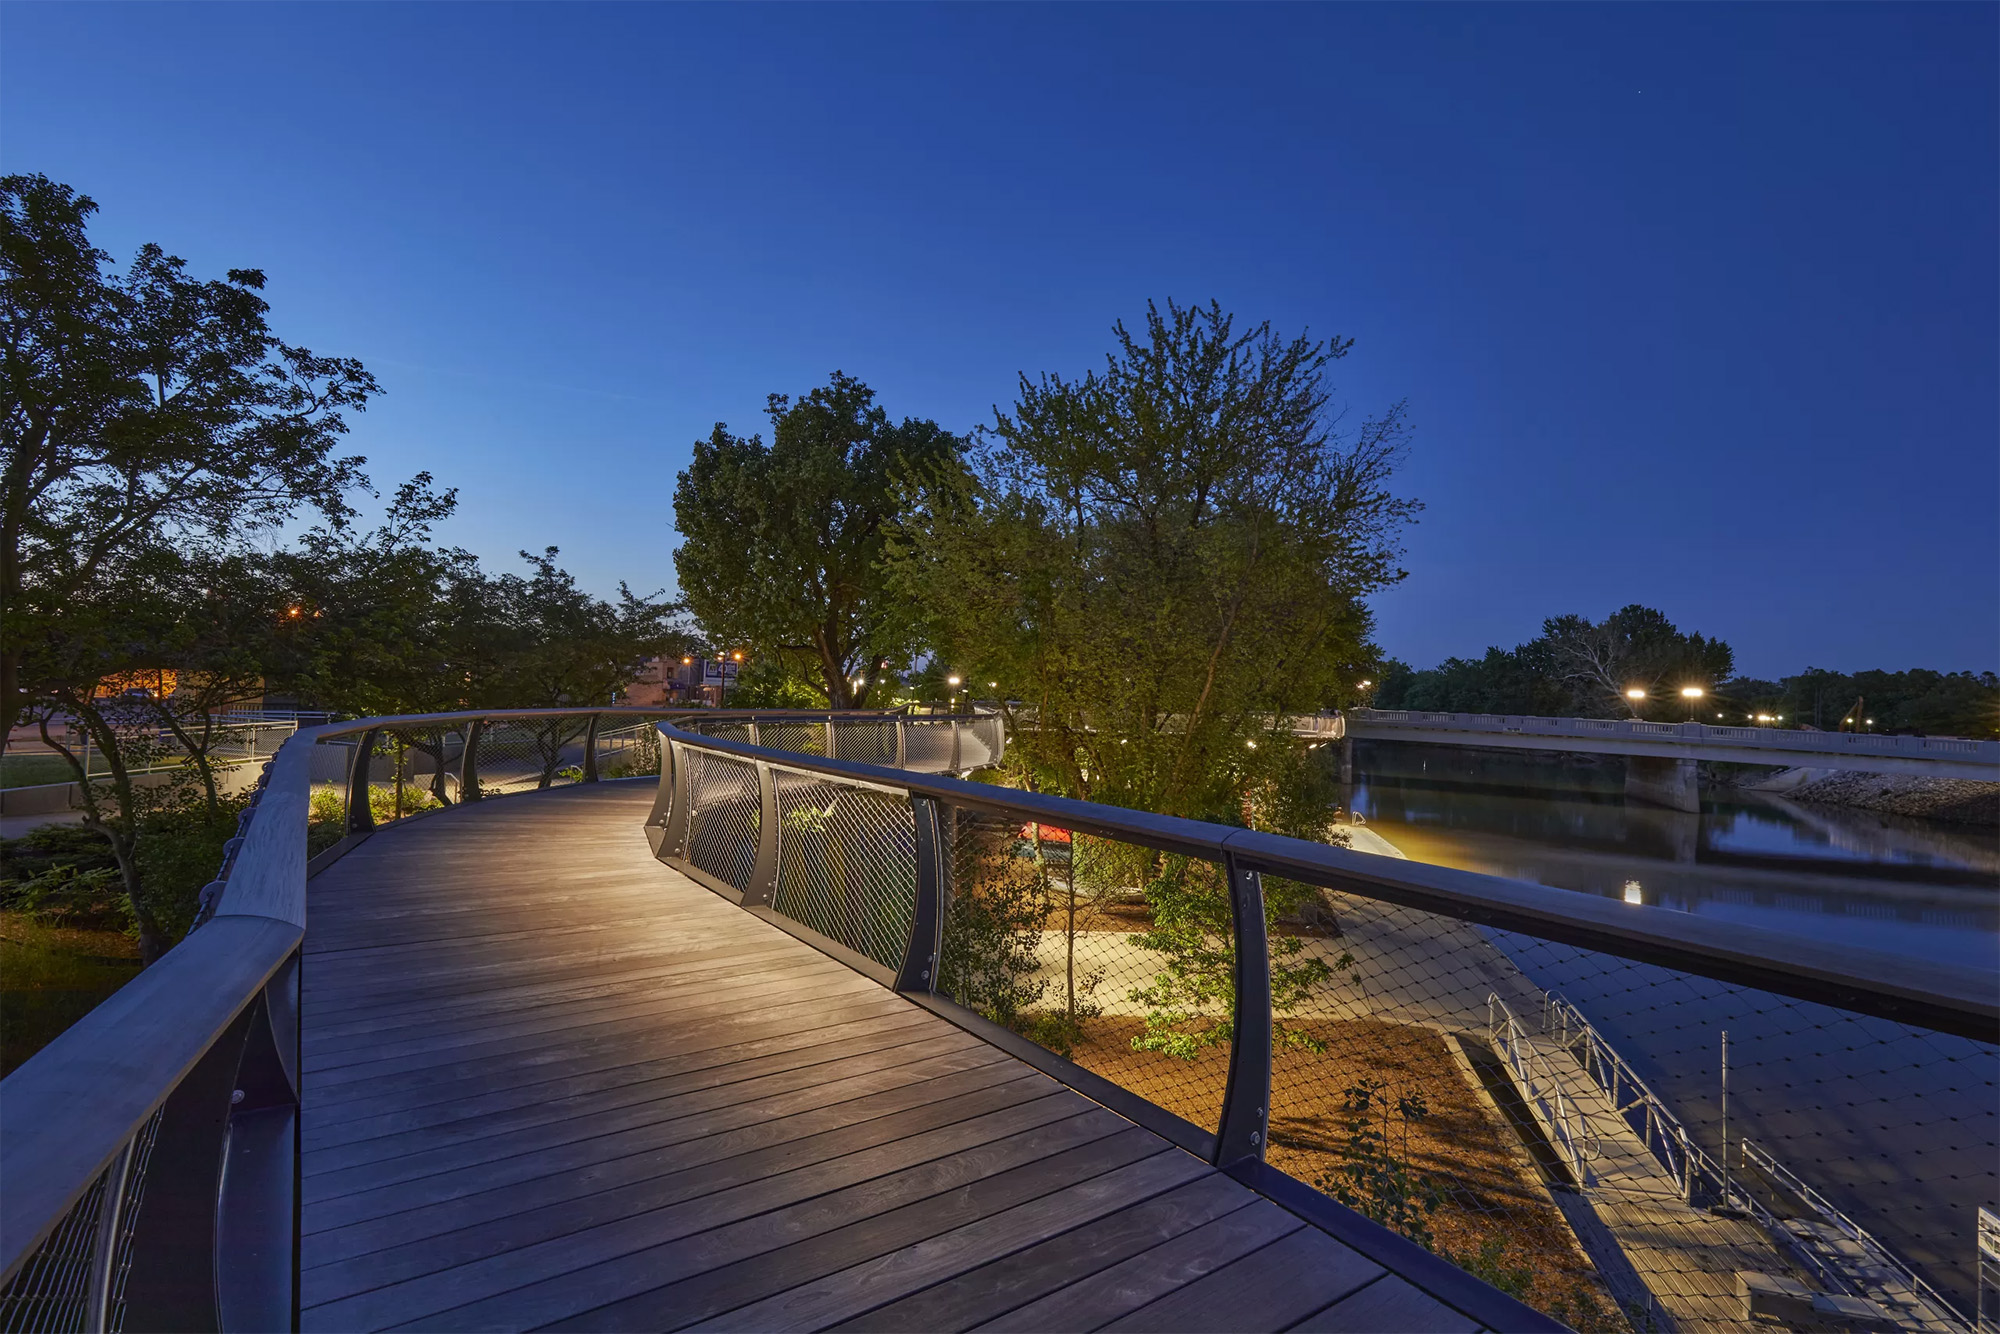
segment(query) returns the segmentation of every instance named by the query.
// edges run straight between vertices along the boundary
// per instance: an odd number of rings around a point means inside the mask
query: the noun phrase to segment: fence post
[[[1216,1165],[1265,1156],[1270,1095],[1273,1030],[1268,945],[1261,876],[1240,866],[1232,854],[1224,853],[1224,869],[1227,876],[1235,938],[1234,995],[1234,1036],[1216,1148]]]
[[[581,781],[587,783],[595,783],[599,781],[597,746],[599,727],[602,714],[592,713],[589,717],[585,733]]]
[[[835,738],[837,730],[834,715],[830,712],[826,724],[826,741],[824,749],[825,757],[830,759],[837,758],[837,746]]]
[[[363,734],[358,743],[349,773],[346,828],[348,834],[371,832],[375,828],[369,801],[369,781],[372,755],[379,732],[373,728]]]
[[[899,714],[894,720],[895,742],[895,768],[907,768],[906,757],[905,718]]]
[[[779,869],[779,822],[774,769],[767,763],[758,760],[755,765],[759,788],[760,814],[757,852],[749,883],[741,899],[742,906],[769,906],[774,899]]]
[[[894,987],[899,991],[935,992],[936,972],[941,949],[943,862],[944,841],[941,834],[937,803],[928,797],[911,797],[916,851],[916,892],[911,932]]]
[[[953,716],[950,721],[950,734],[951,738],[949,758],[949,771],[953,773],[959,772],[961,766],[960,761],[961,747],[960,742],[960,724],[957,717]]]
[[[754,717],[746,723],[746,727],[749,744],[756,746],[762,746],[759,725]]]
[[[482,798],[477,768],[477,751],[485,725],[484,719],[475,719],[468,727],[461,756],[460,803],[474,802]]]

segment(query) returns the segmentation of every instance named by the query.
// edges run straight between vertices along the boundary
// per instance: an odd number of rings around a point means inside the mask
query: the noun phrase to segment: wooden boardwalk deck
[[[652,794],[646,784],[573,787],[448,811],[381,832],[311,881],[303,986],[302,1328],[311,1331],[397,1329],[1316,1330],[1476,1331],[1480,1324],[1196,1158],[683,878],[652,859],[640,824]]]

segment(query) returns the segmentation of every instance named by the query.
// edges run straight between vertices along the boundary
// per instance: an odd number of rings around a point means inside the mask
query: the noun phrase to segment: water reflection
[[[1700,815],[1625,803],[1618,760],[1469,751],[1389,743],[1362,743],[1351,804],[1375,830],[1413,859],[1499,875],[1860,947],[1990,969],[2000,966],[2000,851],[1991,832],[1836,808],[1814,807],[1728,788],[1706,792]]]

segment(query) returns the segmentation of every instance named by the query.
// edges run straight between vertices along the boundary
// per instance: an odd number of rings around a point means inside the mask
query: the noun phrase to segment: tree
[[[1242,822],[1246,793],[1300,761],[1300,750],[1276,722],[1350,692],[1376,659],[1366,596],[1400,579],[1398,534],[1418,508],[1386,488],[1406,436],[1399,407],[1343,440],[1332,423],[1325,372],[1350,344],[1278,337],[1266,324],[1239,333],[1221,309],[1171,305],[1151,308],[1139,332],[1115,325],[1116,348],[1101,375],[1022,377],[1018,405],[997,419],[970,467],[944,459],[921,477],[888,550],[894,586],[927,615],[926,630],[941,661],[1033,709],[1033,728],[1017,729],[1014,752],[1042,786],[1074,796],[1174,814]]]
[[[809,660],[834,708],[864,707],[891,671],[908,665],[918,646],[913,610],[887,587],[882,568],[884,526],[898,514],[895,480],[906,470],[931,468],[956,457],[963,442],[931,421],[908,418],[894,425],[866,385],[837,371],[828,383],[796,401],[777,393],[768,398],[773,440],[734,436],[719,422],[677,480],[674,513],[683,540],[674,557],[682,596],[709,639],[719,645],[748,647],[761,660],[788,653]]]
[[[66,652],[65,638],[91,631],[70,625],[76,609],[102,604],[98,591],[128,581],[129,569],[160,548],[222,539],[284,522],[305,506],[341,521],[363,460],[333,456],[348,410],[361,410],[378,386],[357,361],[322,357],[279,340],[269,328],[260,270],[231,269],[224,280],[199,280],[157,245],[144,245],[123,275],[108,271],[109,256],[89,244],[86,225],[95,203],[43,175],[0,177],[0,746],[31,704],[88,695],[92,682],[60,675],[62,663],[87,663],[91,655]]]
[[[1542,639],[1554,674],[1569,688],[1576,711],[1587,717],[1626,712],[1633,718],[1645,718],[1649,703],[1672,714],[1682,688],[1693,686],[1711,692],[1733,670],[1733,652],[1727,643],[1680,631],[1662,612],[1634,603],[1595,623],[1574,614],[1546,620]],[[1630,693],[1635,690],[1644,692],[1635,700]]]

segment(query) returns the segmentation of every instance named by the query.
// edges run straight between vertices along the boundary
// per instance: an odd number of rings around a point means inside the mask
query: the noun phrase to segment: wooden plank
[[[983,1099],[993,1110],[954,1121],[934,1108],[926,1116],[942,1123],[783,1171],[787,1156],[770,1152],[620,1187],[552,1209],[486,1224],[415,1245],[382,1250],[302,1274],[309,1306],[326,1290],[355,1294],[322,1312],[321,1319],[367,1325],[415,1319],[497,1295],[645,1246],[655,1247],[1033,1130],[1101,1113],[1067,1091],[1007,1105],[1004,1093],[988,1090]],[[848,1136],[860,1143],[857,1127]]]
[[[1297,1216],[1259,1199],[1216,1220],[977,1327],[983,1331],[1029,1334],[1046,1330],[1096,1329],[1306,1226]]]
[[[420,1322],[417,1328],[451,1329],[477,1325],[504,1310],[504,1319],[538,1327],[673,1329],[734,1307],[872,1254],[933,1234],[947,1219],[967,1220],[1049,1193],[1079,1174],[1091,1174],[1162,1152],[1155,1141],[1102,1109],[929,1162],[665,1245],[640,1250]]]
[[[971,1328],[1254,1202],[1253,1194],[1220,1174],[1208,1174],[1191,1183],[995,1261],[954,1274],[935,1285],[852,1318],[834,1328],[880,1334]]]
[[[1294,1334],[1370,1334],[1374,1331],[1396,1331],[1400,1334],[1478,1334],[1482,1327],[1478,1322],[1433,1299],[1396,1275],[1387,1274],[1291,1327]]]
[[[867,995],[872,984],[857,977],[850,986],[832,982],[802,986],[799,979],[772,972],[625,997],[605,997],[537,1012],[533,1017],[490,1020],[466,1026],[441,1024],[419,1037],[386,1038],[371,1047],[357,1047],[307,1057],[305,1069],[314,1075],[414,1056],[452,1059],[451,1053],[485,1044],[536,1039],[562,1041],[611,1023],[629,1028],[655,1021],[664,1014],[682,1017],[733,1009],[761,1009],[767,1004],[809,991],[830,1001],[846,996]]]
[[[365,1094],[383,1081],[446,1080],[462,1077],[490,1078],[498,1070],[541,1065],[593,1049],[602,1041],[621,1048],[643,1040],[643,1035],[617,1028],[588,1037],[579,1037],[553,1047],[485,1043],[461,1049],[442,1063],[418,1057],[400,1058],[363,1067],[347,1067],[314,1075],[310,1093],[327,1105]],[[794,1018],[802,1018],[828,1004],[806,996],[744,1012],[731,1007],[693,1007],[683,1012],[683,1019],[658,1034],[662,1042],[686,1041],[688,1027],[728,1028],[761,1034],[773,1031]],[[878,1015],[894,1014],[903,1004],[890,994],[853,993],[854,1008]],[[849,998],[836,996],[831,1004]]]
[[[865,1310],[884,1298],[899,1296],[1204,1176],[1217,1175],[1210,1165],[1172,1148],[1134,1163],[1078,1181],[1016,1206],[909,1243],[895,1250],[702,1322],[696,1327],[710,1331],[816,1330]],[[802,1276],[795,1272],[780,1276],[785,1283]],[[1147,1141],[1158,1143],[1157,1137],[1141,1132]]]
[[[911,1060],[957,1048],[948,1035],[935,1035],[916,1025],[870,1027],[858,1036],[832,1043],[804,1042],[772,1054],[737,1060],[725,1055],[716,1059],[622,1068],[618,1077],[566,1092],[544,1088],[530,1095],[481,1106],[471,1099],[425,1110],[433,1114],[425,1117],[371,1118],[373,1133],[310,1141],[317,1162],[325,1166],[364,1161],[382,1151],[376,1142],[407,1135],[428,1135],[428,1142],[443,1144],[572,1117],[582,1110],[608,1108],[760,1078],[766,1075],[817,1067],[827,1074],[838,1061],[896,1048]],[[631,1072],[652,1072],[649,1078]]]
[[[770,1062],[775,1069],[824,1049],[835,1056],[907,1041],[911,1030],[923,1027],[916,1015],[841,1019],[837,1011],[824,1028],[788,1030],[753,1041],[715,1041],[687,1052],[646,1060],[614,1061],[605,1066],[556,1078],[438,1099],[386,1101],[386,1110],[370,1110],[362,1103],[348,1103],[340,1117],[307,1124],[303,1140],[309,1150],[516,1109],[674,1075],[697,1078],[710,1071]]]
[[[419,1081],[393,1075],[310,1091],[305,1112],[308,1127],[327,1121],[458,1100],[493,1087],[519,1087],[585,1076],[649,1062],[688,1059],[785,1040],[820,1029],[850,1031],[857,1025],[898,1023],[909,1013],[890,997],[862,995],[818,1013],[777,1016],[743,1012],[708,1018],[685,1032],[679,1026],[632,1036],[625,1042],[580,1044],[562,1050],[531,1052],[514,1061],[461,1062],[428,1070]]]
[[[721,1103],[686,1111],[672,1098],[659,1106],[622,1109],[574,1123],[564,1122],[302,1178],[302,1197],[308,1205],[323,1204],[338,1212],[346,1205],[332,1205],[360,1195],[374,1201],[392,1187],[436,1182],[456,1193],[491,1189],[509,1182],[697,1138],[1003,1062],[1001,1054],[973,1046],[909,1066],[893,1063],[847,1075],[808,1081],[804,1087],[737,1100],[709,1099]]]
[[[415,1131],[314,1154],[307,1180],[317,1180],[337,1173],[430,1172],[523,1153],[695,1115],[734,1108],[754,1109],[770,1098],[890,1071],[906,1074],[912,1081],[991,1062],[991,1052],[980,1044],[947,1036],[855,1055],[825,1064],[804,1065],[734,1081],[710,1081],[704,1087],[682,1089],[669,1080],[660,1088],[618,1091],[619,1097],[582,1099],[565,1106],[541,1105],[538,1116],[456,1124],[447,1131]]]
[[[879,1116],[839,1117],[826,1113],[797,1118],[572,1173],[542,1178],[499,1196],[474,1196],[306,1237],[301,1262],[311,1268],[387,1251],[426,1256],[411,1272],[429,1272],[429,1256],[436,1255],[440,1269],[501,1253],[517,1235],[560,1236],[647,1211],[646,1201],[662,1207],[875,1148],[936,1133],[1010,1109],[1034,1107],[1020,1128],[1077,1114],[1090,1108],[1048,1081],[1000,1070],[989,1083],[965,1085],[950,1094],[883,1110]],[[495,1238],[501,1249],[485,1249]]]
[[[1305,1227],[1166,1295],[1105,1327],[1109,1330],[1142,1334],[1174,1334],[1185,1330],[1234,1329],[1281,1330],[1383,1275],[1384,1269],[1315,1228]]]
[[[425,1178],[361,1195],[345,1196],[305,1210],[304,1227],[317,1232],[367,1220],[401,1214],[446,1201],[478,1197],[486,1210],[532,1206],[532,1185],[556,1179],[566,1183],[588,1178],[583,1175],[610,1162],[625,1169],[654,1159],[676,1164],[706,1161],[708,1156],[743,1151],[800,1134],[869,1119],[975,1089],[1020,1079],[1019,1070],[1001,1061],[940,1078],[906,1083],[804,1111],[792,1108],[762,1120],[728,1120],[726,1130],[709,1125],[678,1128],[683,1131],[712,1130],[693,1145],[686,1136],[663,1142],[594,1146],[495,1165],[475,1178],[461,1176]]]

